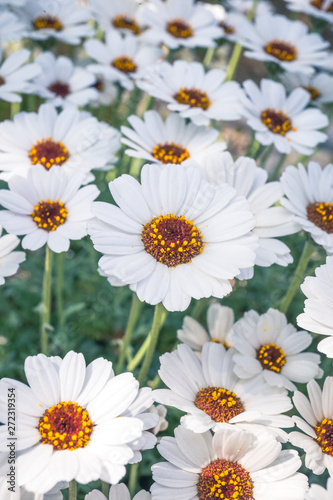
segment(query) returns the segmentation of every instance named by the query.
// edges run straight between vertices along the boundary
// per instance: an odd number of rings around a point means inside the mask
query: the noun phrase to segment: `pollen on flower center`
[[[168,215],[162,215],[153,219],[148,223],[144,225],[142,233],[142,241],[146,251],[158,261],[170,267],[174,267],[178,265],[188,263],[203,251],[204,245],[201,232],[193,223],[192,221],[188,220],[183,216],[175,216],[173,213]]]
[[[57,142],[53,141],[51,137],[37,141],[37,144],[33,145],[29,153],[30,160],[33,165],[38,164],[43,165],[45,169],[49,170],[53,165],[61,165],[68,160],[69,154],[67,149],[64,144],[58,141]]]
[[[261,364],[263,368],[274,372],[279,373],[286,362],[286,356],[283,350],[279,347],[274,344],[268,344],[266,345],[262,345],[257,351],[257,358]]]
[[[85,447],[89,442],[94,426],[86,409],[76,403],[69,401],[60,403],[47,409],[39,420],[38,429],[42,439],[42,444],[51,444],[55,450],[74,450]]]
[[[121,56],[113,60],[112,65],[114,67],[120,71],[127,74],[127,73],[131,73],[136,71],[137,67],[133,59],[127,56]]]
[[[6,83],[3,77],[0,76],[0,85],[4,85]]]
[[[199,476],[199,480],[197,484],[198,496],[200,500],[211,500],[216,498],[223,500],[232,500],[236,499],[241,500],[253,500],[253,483],[249,474],[240,464],[222,459],[216,459],[203,468]]]
[[[173,142],[169,143],[162,144],[161,143],[157,144],[153,149],[152,154],[156,159],[162,163],[166,164],[170,163],[175,164],[180,164],[184,161],[190,158],[188,150],[180,145],[178,145]]]
[[[333,3],[331,2],[327,5],[324,5],[324,1],[325,0],[313,0],[312,2],[311,0],[311,5],[319,10],[323,10],[327,12],[333,12]],[[326,4],[326,1],[325,3]]]
[[[34,19],[33,24],[33,25],[36,30],[45,29],[53,29],[57,31],[61,31],[62,29],[62,24],[60,20],[56,17],[51,15],[45,14]]]
[[[70,92],[70,88],[68,84],[60,81],[57,81],[48,87],[49,90],[58,96],[62,97],[66,97]]]
[[[167,25],[167,29],[168,33],[169,33],[176,38],[189,38],[193,36],[193,31],[190,25],[182,19],[176,19],[169,21]]]
[[[218,24],[224,31],[224,33],[228,34],[232,34],[235,33],[235,27],[230,24],[224,21],[220,21]]]
[[[268,107],[267,109],[263,110],[261,114],[261,119],[262,123],[268,127],[273,133],[282,135],[283,137],[288,131],[292,130],[292,123],[290,118],[284,113],[281,110],[277,111]]]
[[[264,49],[267,53],[281,61],[292,61],[297,58],[297,51],[296,47],[289,43],[279,40],[274,39],[265,46]]]
[[[126,16],[122,15],[117,15],[119,16],[115,16],[112,20],[112,23],[115,28],[122,29],[127,29],[131,31],[136,35],[140,34],[140,29],[138,25],[135,20]]]
[[[188,105],[191,107],[198,107],[204,109],[202,110],[207,110],[211,104],[206,92],[203,92],[194,88],[190,89],[186,88],[181,88],[173,97],[178,103]]]
[[[42,200],[34,206],[34,211],[30,214],[33,218],[39,228],[43,229],[48,232],[55,231],[58,227],[64,223],[67,217],[68,213],[67,209],[65,207],[63,202],[59,202],[59,200],[53,201],[48,199],[47,201]]]
[[[319,90],[316,87],[312,86],[307,86],[303,88],[311,94],[311,100],[316,100],[321,94]]]
[[[227,349],[228,349],[232,346],[230,345],[229,345],[225,342],[218,339],[213,339],[215,338],[211,339],[211,342],[214,343],[218,343],[224,346],[226,350]]]
[[[325,418],[320,422],[318,422],[314,429],[317,436],[316,440],[321,447],[323,453],[328,455],[333,456],[333,420]]]
[[[207,387],[199,391],[194,402],[195,406],[203,411],[211,417],[216,422],[229,422],[234,417],[244,412],[244,408],[243,404],[236,394],[226,389],[214,387]]]
[[[333,203],[327,202],[315,202],[307,206],[307,216],[309,221],[310,221],[318,227],[323,230],[329,234],[333,233]]]

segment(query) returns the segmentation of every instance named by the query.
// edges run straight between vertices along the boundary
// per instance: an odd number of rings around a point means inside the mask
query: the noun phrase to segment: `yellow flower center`
[[[176,38],[185,38],[183,39],[189,38],[193,36],[193,31],[190,25],[182,19],[175,19],[167,23],[167,29],[168,33],[169,33]]]
[[[202,92],[194,88],[190,89],[186,88],[181,88],[173,97],[178,103],[188,105],[191,107],[198,107],[204,109],[202,110],[207,110],[211,104],[206,92]]]
[[[333,3],[331,2],[327,4],[325,8],[324,5],[324,1],[326,0],[313,0],[312,2],[311,0],[311,5],[319,10],[323,10],[327,12],[333,12]]]
[[[178,265],[187,263],[203,251],[204,245],[201,232],[193,223],[192,221],[188,220],[183,216],[175,216],[173,213],[168,215],[162,215],[153,219],[148,223],[144,225],[142,233],[142,241],[146,251],[158,261],[170,267],[174,267]]]
[[[231,34],[235,33],[235,27],[230,24],[224,21],[221,21],[217,24],[223,29],[225,34]]]
[[[268,344],[260,347],[257,351],[257,358],[260,362],[263,368],[274,372],[279,373],[286,362],[286,356],[283,350],[279,347],[274,344]]]
[[[307,86],[303,88],[311,94],[311,100],[316,100],[321,94],[319,90],[316,87],[312,86]]]
[[[112,65],[114,67],[120,71],[127,74],[127,73],[131,73],[136,71],[137,67],[133,59],[127,56],[121,56],[113,60]]]
[[[184,161],[190,158],[188,150],[180,145],[178,145],[173,142],[169,143],[162,144],[160,143],[153,148],[152,155],[160,162],[166,164],[170,163],[175,164],[180,164]]]
[[[318,202],[307,205],[307,212],[308,220],[315,224],[318,227],[324,231],[329,234],[333,233],[333,203],[325,202]]]
[[[45,169],[49,170],[53,165],[61,165],[67,161],[70,156],[67,149],[64,144],[58,141],[57,142],[53,141],[51,137],[37,141],[37,144],[33,145],[29,153],[29,157],[32,164],[39,164],[43,165]]]
[[[57,31],[61,31],[62,29],[62,24],[60,20],[56,17],[48,14],[45,14],[34,19],[33,24],[34,29],[38,30],[45,29],[53,29]]]
[[[244,408],[243,404],[236,394],[226,389],[214,387],[207,387],[199,391],[194,402],[195,406],[203,411],[211,417],[216,422],[229,422],[234,417],[244,412]]]
[[[119,15],[115,17],[114,17],[112,21],[112,23],[115,28],[122,29],[126,29],[132,31],[132,33],[136,35],[140,34],[141,30],[140,30],[139,26],[134,19],[128,17],[123,15]]]
[[[30,214],[33,218],[34,222],[38,225],[39,228],[43,229],[48,232],[55,231],[58,227],[64,223],[67,217],[68,213],[67,209],[65,207],[63,202],[59,202],[59,200],[53,201],[48,199],[47,201],[42,200],[34,206],[34,211]]]
[[[268,127],[273,133],[282,135],[283,137],[288,131],[292,130],[292,123],[290,118],[284,113],[280,110],[278,111],[268,108],[261,112],[261,119],[262,123]]]
[[[200,500],[211,500],[215,499],[228,500],[253,500],[253,483],[249,474],[240,464],[222,459],[217,459],[212,462],[202,469],[197,486],[198,492],[198,496]]]
[[[314,429],[317,436],[316,440],[321,447],[323,453],[328,455],[333,456],[333,420],[325,418],[320,422],[318,422]]]
[[[226,348],[224,349],[229,349],[231,346],[232,348],[232,346],[223,341],[222,341],[218,339],[213,338],[212,340],[211,338],[211,342],[214,343],[218,343],[224,346]]]
[[[38,429],[42,439],[42,444],[51,444],[55,450],[74,450],[85,447],[89,442],[94,426],[86,409],[73,402],[69,401],[60,403],[47,409],[39,420]]]
[[[272,56],[281,61],[286,61],[290,62],[297,58],[297,49],[290,43],[279,40],[274,39],[274,40],[268,43],[264,48],[265,51]]]

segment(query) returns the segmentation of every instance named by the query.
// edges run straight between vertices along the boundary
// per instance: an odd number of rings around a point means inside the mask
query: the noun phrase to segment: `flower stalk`
[[[69,484],[69,500],[77,500],[77,484],[75,480],[72,480]]]
[[[124,336],[120,355],[116,369],[117,374],[121,373],[128,351],[130,344],[132,333],[138,319],[142,306],[142,302],[140,301],[135,293],[133,293],[132,298],[131,307],[128,321]]]
[[[41,327],[40,331],[41,335],[41,350],[46,356],[48,353],[48,332],[50,328],[51,302],[51,295],[52,273],[52,268],[53,254],[48,245],[46,245],[45,258],[44,272],[42,290],[42,304],[41,323]]]

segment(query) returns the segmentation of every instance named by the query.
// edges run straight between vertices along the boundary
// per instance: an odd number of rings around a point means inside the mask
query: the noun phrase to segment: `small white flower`
[[[308,487],[306,476],[296,472],[301,465],[301,461],[296,451],[292,450],[281,451],[281,445],[269,433],[262,429],[255,433],[236,428],[220,428],[213,437],[210,432],[202,434],[195,434],[182,425],[175,429],[175,438],[163,437],[158,447],[159,452],[168,461],[156,464],[152,467],[154,483],[151,489],[152,495],[152,500],[166,500],[171,498],[175,500],[207,500],[211,498],[220,498],[223,494],[225,499],[243,498],[257,500],[274,500],[280,498],[286,500],[303,500]],[[239,495],[239,490],[243,492],[242,496]]]
[[[253,0],[227,0],[227,4],[231,11],[236,11],[244,15],[248,15],[253,7]],[[260,0],[256,6],[255,13],[255,17],[263,15],[272,14],[273,12],[273,7],[270,2],[264,0]]]
[[[202,327],[200,323],[189,316],[185,316],[183,322],[182,329],[177,330],[177,338],[186,344],[195,351],[201,352],[203,345],[207,342],[216,342],[221,344],[228,348],[232,346],[232,341],[234,318],[233,310],[229,307],[216,303],[209,306],[207,312],[207,320],[208,332]]]
[[[137,36],[141,34],[146,24],[144,17],[142,14],[142,9],[137,0],[112,0],[112,2],[107,2],[104,0],[90,0],[91,8],[95,18],[97,19],[101,28],[106,31],[113,30],[117,30],[122,33],[126,34],[130,33]]]
[[[312,483],[308,492],[305,498],[305,500],[331,500],[333,497],[333,478],[329,477],[327,481],[327,484],[326,489],[323,487],[317,484]]]
[[[55,107],[46,103],[39,107],[38,113],[18,113],[13,117],[13,121],[7,120],[0,124],[0,172],[0,178],[7,181],[15,174],[25,176],[37,164],[41,164],[48,170],[57,164],[67,173],[84,173],[88,175],[92,169],[100,169],[112,162],[116,160],[114,155],[120,147],[120,135],[118,131],[105,123],[98,122],[98,120],[85,112],[81,112],[74,108],[68,108],[58,113]]]
[[[315,333],[329,336],[320,342],[317,347],[319,351],[325,353],[328,357],[333,358],[333,256],[326,258],[326,264],[316,268],[315,273],[315,277],[307,276],[304,282],[301,286],[302,291],[307,298],[304,305],[304,312],[297,317],[297,322],[299,326]]]
[[[234,372],[234,363],[232,359],[235,353],[233,348],[226,350],[222,345],[217,343],[208,342],[203,345],[201,362],[189,346],[180,344],[175,352],[163,354],[160,358],[161,366],[158,374],[169,389],[161,389],[153,391],[153,396],[156,401],[163,404],[173,406],[187,413],[181,420],[186,427],[197,433],[205,432],[210,429],[216,432],[222,423],[237,425],[247,423],[267,426],[286,440],[285,434],[279,427],[293,427],[290,417],[281,414],[293,408],[285,390],[270,387],[266,382],[256,379],[248,381],[240,380]]]
[[[97,91],[98,93],[97,99],[93,100],[89,103],[91,107],[96,108],[100,106],[109,106],[116,101],[118,94],[118,90],[116,86],[111,82],[106,79],[105,76],[97,72],[97,74],[93,73],[96,80],[93,86]]]
[[[98,90],[92,86],[96,83],[96,77],[90,72],[83,68],[75,67],[70,58],[63,56],[56,57],[50,52],[43,52],[34,62],[41,68],[41,73],[39,77],[35,79],[36,90],[40,96],[46,99],[48,103],[58,107],[63,107],[70,105],[77,107],[84,106],[93,100],[98,99]]]
[[[310,93],[311,99],[311,104],[318,106],[328,103],[333,102],[333,78],[331,75],[324,73],[318,73],[312,76],[301,73],[287,73],[279,77],[289,92],[299,87],[304,89]]]
[[[18,269],[20,263],[24,262],[26,258],[25,252],[13,251],[19,244],[20,242],[19,238],[12,234],[8,234],[1,236],[2,230],[0,225],[0,285],[2,285],[6,282],[4,278],[12,275],[16,273]]]
[[[324,247],[327,253],[332,254],[333,250],[333,164],[328,164],[323,170],[317,162],[310,162],[307,169],[299,162],[298,167],[288,166],[280,179],[286,198],[281,198],[281,204],[294,214],[294,220],[301,225],[302,229],[310,234],[316,243]]]
[[[328,117],[318,109],[305,109],[311,98],[310,94],[303,89],[296,89],[287,96],[284,85],[264,78],[260,83],[260,88],[251,80],[245,81],[243,85],[247,96],[243,100],[243,114],[247,119],[247,123],[255,132],[255,139],[265,146],[273,144],[279,152],[288,154],[294,149],[300,153],[308,155],[312,154],[315,146],[327,140],[327,135],[317,130],[328,126]]]
[[[85,500],[131,500],[131,497],[128,489],[126,485],[122,483],[115,485],[111,486],[108,499],[98,490],[93,490],[92,492],[85,496]],[[137,494],[133,496],[133,500],[151,500],[151,494],[144,490],[140,490]]]
[[[305,452],[305,466],[312,470],[316,474],[322,474],[327,468],[331,478],[333,474],[333,400],[332,396],[333,392],[333,377],[326,377],[322,391],[316,381],[312,380],[307,384],[308,400],[304,394],[298,391],[295,392],[293,400],[295,406],[302,418],[295,416],[293,418],[296,424],[303,433],[294,431],[289,434],[290,441],[293,445],[303,449]]]
[[[178,60],[172,65],[164,62],[156,66],[153,70],[147,71],[144,80],[137,81],[137,85],[149,94],[158,99],[167,102],[169,110],[179,112],[183,118],[189,118],[197,125],[208,125],[210,119],[221,120],[236,120],[240,118],[242,109],[240,102],[242,92],[238,83],[234,81],[224,82],[226,75],[224,71],[216,69],[211,70],[205,73],[204,67],[201,63]]]
[[[233,42],[237,41],[239,37],[242,32],[242,27],[245,19],[245,16],[240,13],[234,12],[227,12],[222,5],[216,4],[205,4],[205,8],[211,12],[214,16],[221,31],[219,38],[224,38],[228,40]]]
[[[134,130],[124,126],[120,128],[124,136],[127,136],[120,141],[133,149],[125,149],[125,153],[131,156],[144,159],[154,163],[167,164],[185,164],[186,160],[190,159],[199,160],[208,155],[213,155],[226,148],[225,142],[214,142],[220,133],[216,130],[203,127],[198,127],[192,123],[187,124],[185,119],[175,113],[169,114],[164,123],[158,112],[152,110],[145,112],[143,120],[133,115],[128,118],[129,123],[131,124]]]
[[[330,23],[333,23],[333,5],[332,0],[285,0],[289,9],[293,11],[302,12],[314,17],[322,19]]]
[[[148,45],[133,35],[127,35],[123,36],[119,33],[115,31],[108,31],[105,36],[105,43],[95,39],[90,39],[84,43],[85,50],[90,57],[98,63],[88,65],[88,69],[95,74],[101,74],[108,80],[114,82],[119,82],[121,86],[127,89],[132,90],[134,86],[133,80],[142,77],[149,66],[156,63],[162,57],[162,52],[159,47]]]
[[[280,182],[267,182],[268,175],[266,171],[257,166],[254,160],[246,157],[240,157],[234,162],[229,152],[224,152],[214,156],[210,155],[203,159],[204,170],[209,181],[215,184],[227,183],[233,187],[239,195],[244,196],[248,201],[253,214],[256,220],[256,225],[252,231],[259,237],[259,247],[256,251],[256,265],[268,267],[275,263],[280,265],[286,266],[293,261],[289,247],[275,238],[298,232],[300,228],[299,224],[293,221],[293,214],[283,207],[275,205],[283,195],[283,190]],[[252,277],[253,269],[250,274],[243,269],[242,273],[247,278]]]
[[[248,49],[243,53],[246,57],[262,61],[273,62],[281,66],[285,71],[300,72],[311,74],[315,72],[314,67],[325,67],[329,54],[328,50],[329,42],[325,40],[317,33],[308,33],[308,29],[307,25],[299,21],[293,21],[281,15],[269,15],[257,17],[254,25],[249,22],[243,26],[242,33],[238,41],[242,45]]]
[[[250,233],[254,221],[245,199],[237,196],[233,188],[229,186],[214,187],[202,179],[199,169],[174,165],[145,165],[141,171],[141,185],[132,176],[124,175],[109,183],[110,191],[119,207],[103,202],[96,202],[92,208],[97,219],[89,223],[89,232],[96,250],[104,254],[98,264],[108,276],[114,276],[123,282],[134,286],[140,300],[153,304],[161,302],[169,310],[186,310],[192,297],[196,298],[213,296],[222,297],[231,291],[229,280],[239,273],[239,268],[252,266],[255,254],[252,249],[256,247],[257,237]]]
[[[93,28],[87,24],[90,17],[90,12],[88,8],[80,7],[76,6],[76,0],[28,0],[17,12],[19,18],[24,24],[26,35],[35,40],[46,40],[49,38],[54,38],[58,41],[73,45],[78,45],[84,37],[88,37],[93,36],[94,32]]]
[[[162,43],[172,49],[176,49],[181,46],[190,48],[201,47],[215,47],[214,39],[220,37],[220,30],[213,15],[201,4],[195,3],[195,0],[168,0],[164,2],[161,0],[152,0],[143,7],[142,15],[149,28],[143,35],[144,39],[154,43]]]
[[[34,93],[33,88],[31,84],[31,80],[41,73],[41,69],[36,63],[24,64],[30,58],[30,51],[23,49],[15,52],[4,59],[3,58],[2,50],[0,46],[0,57],[1,61],[0,70],[0,100],[11,102],[21,102],[23,98],[17,93],[27,93],[31,92]]]
[[[236,363],[234,371],[241,379],[251,379],[256,376],[260,376],[273,387],[285,387],[289,390],[295,390],[296,386],[292,382],[305,383],[314,378],[320,378],[323,373],[319,367],[320,355],[310,352],[302,352],[313,342],[310,334],[304,331],[297,331],[295,327],[287,322],[286,316],[278,310],[270,308],[265,314],[261,315],[252,310],[246,313],[243,318],[234,324],[233,344],[237,352],[232,359]]]
[[[122,415],[137,398],[139,384],[130,372],[114,376],[111,363],[103,358],[96,359],[86,367],[83,355],[71,351],[62,359],[58,357],[49,358],[42,354],[27,358],[25,364],[25,373],[29,386],[11,379],[2,379],[0,383],[0,399],[2,405],[8,398],[8,388],[14,388],[17,400],[21,403],[17,406],[16,421],[17,480],[18,486],[23,486],[29,491],[44,493],[50,490],[57,482],[74,480],[83,484],[99,479],[115,484],[126,474],[125,466],[133,456],[130,443],[142,436],[142,421],[138,418]],[[7,445],[7,421],[0,428],[0,447],[3,452]],[[64,418],[68,424],[66,433],[63,426]]]
[[[161,432],[165,431],[168,427],[169,424],[166,418],[167,414],[167,410],[165,406],[161,404],[156,405],[154,404],[150,407],[149,407],[147,411],[158,415],[158,421],[157,425],[150,431],[155,435],[156,435],[160,432]]]
[[[25,235],[22,241],[22,247],[26,249],[35,250],[46,244],[56,253],[67,251],[71,240],[80,240],[87,234],[87,220],[92,219],[91,204],[100,192],[95,185],[90,185],[79,189],[84,179],[84,174],[77,174],[69,176],[57,166],[53,167],[49,172],[41,165],[37,165],[28,172],[27,178],[19,176],[12,177],[8,182],[9,190],[0,190],[0,202],[6,210],[0,211],[0,222],[10,234]]]

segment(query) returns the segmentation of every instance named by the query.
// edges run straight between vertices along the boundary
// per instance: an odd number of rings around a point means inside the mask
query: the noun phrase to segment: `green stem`
[[[137,479],[138,475],[139,463],[134,463],[136,464],[131,465],[129,477],[129,481],[128,486],[129,484],[129,490],[131,498],[133,497],[136,492],[137,486]]]
[[[148,335],[145,340],[141,347],[138,351],[134,357],[127,366],[127,371],[129,371],[133,372],[134,370],[139,364],[143,358],[149,346],[150,342],[150,335]]]
[[[11,118],[15,117],[13,116],[20,112],[20,102],[12,102],[10,108],[10,112]]]
[[[260,167],[263,168],[265,167],[266,163],[272,152],[274,148],[274,146],[272,143],[270,146],[266,147],[266,148],[262,155],[260,162]]]
[[[52,266],[53,254],[49,247],[46,244],[45,259],[44,274],[43,278],[42,293],[42,302],[41,325],[41,352],[47,355],[48,351],[48,331],[50,328],[50,318],[51,310],[50,312],[51,300],[51,292],[52,270]]]
[[[58,330],[61,338],[64,338],[65,328],[65,317],[63,303],[63,292],[64,270],[64,262],[65,252],[60,252],[57,256],[56,292],[57,311],[58,319]]]
[[[207,68],[209,67],[214,55],[215,49],[214,47],[209,47],[206,52],[205,56],[203,60],[203,64],[205,68]]]
[[[71,480],[69,484],[69,500],[77,500],[77,485],[75,480]]]
[[[167,312],[162,303],[158,303],[155,307],[153,322],[151,330],[149,334],[150,340],[143,364],[142,365],[139,373],[138,380],[141,386],[145,383],[146,379],[153,357],[157,344],[160,330],[167,316]]]
[[[274,170],[271,177],[272,180],[275,180],[279,178],[280,171],[286,159],[287,155],[288,154],[281,154],[279,161]]]
[[[118,374],[122,371],[124,363],[128,350],[130,343],[132,333],[139,316],[141,309],[142,303],[134,292],[132,298],[131,308],[130,310],[129,317],[123,340],[121,351],[118,363],[116,367],[116,373]]]
[[[102,493],[106,496],[107,500],[109,497],[109,493],[110,485],[107,483],[103,481],[101,481]]]
[[[280,311],[285,314],[286,314],[293,299],[295,294],[300,287],[304,279],[304,275],[308,264],[314,251],[314,247],[313,243],[307,240],[304,246],[302,254],[299,261],[293,278],[290,284],[287,292],[281,303],[280,307]]]

